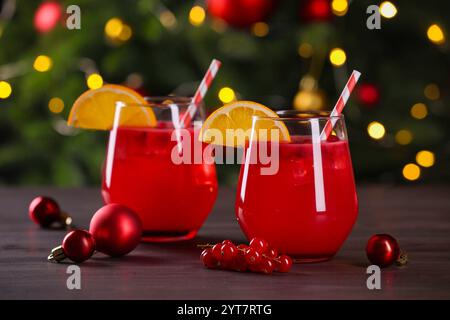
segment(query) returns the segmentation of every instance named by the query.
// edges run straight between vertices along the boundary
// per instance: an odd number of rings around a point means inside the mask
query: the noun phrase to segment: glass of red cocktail
[[[144,241],[163,242],[192,239],[196,235],[212,208],[217,195],[217,181],[214,160],[196,156],[205,148],[205,144],[198,142],[198,135],[203,119],[203,104],[198,105],[187,126],[183,127],[180,120],[184,117],[191,103],[191,97],[170,97],[146,98],[148,104],[129,104],[117,103],[114,125],[110,133],[106,159],[103,168],[102,196],[106,203],[120,203],[136,211],[142,220]],[[132,120],[127,118],[135,114],[154,119],[147,121],[153,125],[144,127],[127,126]]]
[[[258,128],[258,122],[269,121],[279,122],[278,127],[285,126],[289,132],[290,141],[259,141],[255,139],[250,140],[245,152],[245,158],[241,167],[236,200],[236,214],[239,224],[248,238],[260,237],[265,239],[281,252],[292,256],[301,261],[312,262],[327,260],[336,254],[349,234],[357,218],[358,204],[345,123],[343,115],[332,116],[327,112],[311,112],[286,111],[278,113],[279,117],[253,117],[253,128]],[[259,161],[259,150],[263,147],[271,152],[271,170],[266,170],[268,161]],[[331,134],[324,134],[324,127],[331,122],[333,130]]]

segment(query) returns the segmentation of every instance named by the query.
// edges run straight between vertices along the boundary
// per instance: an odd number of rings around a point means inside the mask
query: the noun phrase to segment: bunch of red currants
[[[278,255],[278,251],[274,248],[271,248],[266,240],[259,238],[253,238],[248,245],[240,243],[237,247],[231,240],[225,240],[221,243],[213,245],[200,245],[205,248],[201,254],[201,262],[208,268],[213,269],[230,270],[243,272],[248,271],[269,274],[275,272],[285,273],[290,271],[293,261],[288,255]]]

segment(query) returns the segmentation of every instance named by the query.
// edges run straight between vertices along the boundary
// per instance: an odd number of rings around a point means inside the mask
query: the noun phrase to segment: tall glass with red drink
[[[187,128],[180,128],[180,122],[192,99],[179,97],[148,98],[148,105],[124,105],[116,111],[116,124],[110,133],[108,148],[103,170],[102,195],[105,203],[119,203],[127,206],[136,211],[143,223],[143,241],[163,242],[192,239],[196,234],[212,209],[217,195],[217,179],[213,159],[195,159],[195,154],[201,153],[206,146],[198,141],[198,135],[202,122],[202,106],[199,106]],[[157,120],[153,127],[140,127],[121,125],[119,120],[137,112],[129,112],[130,108],[141,108]]]
[[[241,167],[236,200],[236,214],[239,224],[248,238],[260,237],[265,239],[281,252],[293,256],[301,261],[310,262],[327,260],[335,255],[349,234],[357,218],[358,204],[346,130],[343,116],[332,117],[327,113],[302,113],[295,111],[279,112],[280,118],[269,118],[273,121],[280,122],[289,130],[290,141],[270,141],[266,142],[251,140],[246,150],[246,157]],[[263,144],[271,153],[271,166],[275,168],[267,172],[268,162],[260,160],[259,154]],[[321,135],[322,129],[329,120],[334,123],[333,133],[328,137]],[[257,127],[258,121],[266,121],[267,117],[254,117],[253,128]]]

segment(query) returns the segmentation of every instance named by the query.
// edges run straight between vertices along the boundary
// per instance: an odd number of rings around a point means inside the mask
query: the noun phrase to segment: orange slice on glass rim
[[[126,105],[132,106],[125,106],[121,109],[119,117],[119,126],[134,127],[155,127],[157,122],[152,108],[146,107],[148,104],[142,96],[133,90],[124,86],[112,84],[106,84],[100,88],[86,91],[76,100],[71,109],[67,122],[68,125],[75,127],[87,129],[105,130],[109,130],[113,127],[116,108],[116,102],[122,102]]]
[[[272,139],[272,137],[276,137],[279,142],[290,142],[290,137],[289,132],[283,122],[270,118],[278,118],[278,115],[271,109],[261,104],[250,101],[236,101],[225,105],[213,112],[204,122],[200,132],[199,138],[202,142],[232,147],[240,147],[245,146],[250,139],[252,135],[253,116],[267,117],[256,121],[253,136],[253,140],[267,141]],[[262,133],[261,129],[265,129],[265,134]]]

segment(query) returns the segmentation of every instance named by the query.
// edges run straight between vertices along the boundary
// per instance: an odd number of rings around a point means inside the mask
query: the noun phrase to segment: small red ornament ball
[[[357,96],[359,101],[363,104],[368,106],[372,106],[378,103],[380,98],[380,93],[378,87],[373,84],[369,83],[365,83],[360,85],[357,91]]]
[[[91,257],[95,250],[95,241],[92,235],[88,231],[84,230],[73,230],[66,235],[63,240],[62,244],[62,248],[66,257],[75,262],[81,263]]]
[[[379,266],[380,267],[386,267],[392,265],[398,258],[400,254],[400,250],[399,245],[395,238],[387,234],[374,234],[368,241],[366,248],[366,253],[368,258],[371,263]]]
[[[57,202],[53,199],[49,197],[43,196],[39,196],[32,200],[29,206],[29,215],[32,220],[33,221],[43,227],[48,227],[54,222],[58,221],[61,213],[60,208]]]
[[[34,18],[34,26],[38,32],[42,33],[46,33],[50,31],[57,25],[60,20],[62,16],[62,8],[60,3],[56,1],[45,1],[40,4],[35,13]]]
[[[140,241],[142,233],[142,225],[140,219],[136,213],[127,207],[119,204],[108,204],[98,210],[91,219],[89,231],[93,236],[96,242],[97,250],[111,256],[120,256],[125,255],[135,249]]]
[[[246,28],[257,22],[264,21],[273,10],[274,4],[274,0],[207,0],[207,9],[210,15],[216,18],[223,20],[231,26],[238,28]]]
[[[330,2],[330,0],[306,0],[301,3],[299,11],[299,15],[302,21],[309,22],[329,21],[332,16],[332,12]]]

